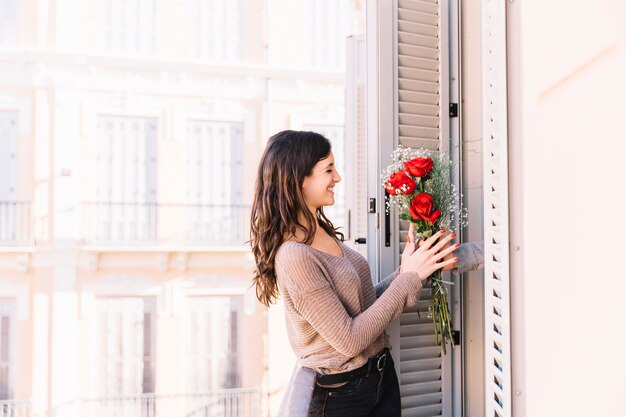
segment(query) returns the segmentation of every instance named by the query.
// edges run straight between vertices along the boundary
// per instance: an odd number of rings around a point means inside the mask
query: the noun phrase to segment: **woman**
[[[335,204],[333,188],[341,179],[335,168],[330,142],[321,135],[311,132],[283,131],[271,137],[260,162],[251,217],[251,244],[256,263],[254,280],[258,299],[267,306],[281,294],[284,301],[288,336],[293,350],[302,366],[315,371],[315,387],[308,412],[308,416],[400,416],[400,392],[385,330],[386,326],[407,308],[416,306],[423,281],[438,269],[452,269],[458,260],[452,253],[459,245],[449,245],[455,235],[441,231],[418,245],[408,238],[399,269],[374,287],[366,259],[342,243],[343,236],[324,215],[323,207]]]

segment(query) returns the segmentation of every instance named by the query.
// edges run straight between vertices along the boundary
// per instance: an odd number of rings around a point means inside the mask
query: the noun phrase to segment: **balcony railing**
[[[0,417],[31,417],[31,405],[29,400],[0,400]]]
[[[31,223],[31,202],[7,201],[0,201],[0,246],[5,246],[24,245],[31,244],[33,237]]]
[[[245,240],[245,227],[250,208],[242,205],[214,205],[135,203],[96,202],[92,203],[84,203],[81,210],[83,239],[88,244],[172,244],[222,246],[242,245]]]
[[[260,417],[261,413],[260,406],[260,390],[256,388],[236,388],[202,393],[173,395],[143,394],[134,396],[114,397],[84,400],[81,412],[81,417]]]

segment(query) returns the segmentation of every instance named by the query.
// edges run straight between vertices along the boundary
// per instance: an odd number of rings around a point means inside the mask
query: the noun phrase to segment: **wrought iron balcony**
[[[32,244],[33,239],[31,215],[31,202],[9,201],[0,201],[0,246],[19,246]]]
[[[85,243],[103,245],[184,245],[207,246],[233,246],[242,245],[246,239],[245,228],[248,222],[249,207],[241,205],[168,204],[112,202],[83,203],[81,210],[81,221],[82,239]]]
[[[260,390],[256,388],[235,388],[219,390],[203,393],[171,395],[145,394],[130,396],[100,398],[84,400],[80,415],[84,417],[261,417],[260,400]]]
[[[31,405],[29,400],[0,400],[0,417],[29,417],[32,415],[31,410]]]

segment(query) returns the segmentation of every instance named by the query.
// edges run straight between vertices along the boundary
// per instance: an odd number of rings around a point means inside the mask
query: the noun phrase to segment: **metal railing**
[[[84,400],[80,416],[85,417],[260,417],[261,413],[260,402],[260,390],[256,388],[234,388],[203,393],[170,395],[152,394],[143,394],[131,396],[99,398]]]
[[[0,400],[0,417],[31,417],[31,405],[29,400]]]
[[[31,210],[31,202],[9,201],[0,201],[0,246],[19,245],[23,245],[32,243]]]
[[[93,202],[83,204],[81,211],[81,227],[84,242],[94,244],[174,244],[220,246],[242,245],[245,240],[245,227],[250,208],[242,205],[165,204],[155,203]]]

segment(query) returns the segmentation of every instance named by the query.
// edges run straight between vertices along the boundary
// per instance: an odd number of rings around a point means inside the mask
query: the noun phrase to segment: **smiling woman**
[[[418,246],[413,242],[407,242],[401,270],[396,271],[374,287],[367,262],[360,254],[343,244],[343,236],[324,215],[323,207],[335,204],[334,187],[341,179],[335,168],[334,158],[328,138],[313,132],[283,131],[271,137],[260,162],[251,217],[251,244],[256,263],[254,279],[259,300],[267,305],[281,295],[285,305],[287,331],[291,346],[301,365],[314,373],[315,386],[309,388],[303,396],[296,396],[301,410],[303,397],[312,401],[305,411],[310,416],[340,416],[345,415],[400,416],[400,392],[385,330],[386,326],[406,308],[416,305],[424,279],[440,268],[453,265],[456,259],[443,259],[457,248],[448,244],[452,236],[441,231]]]

